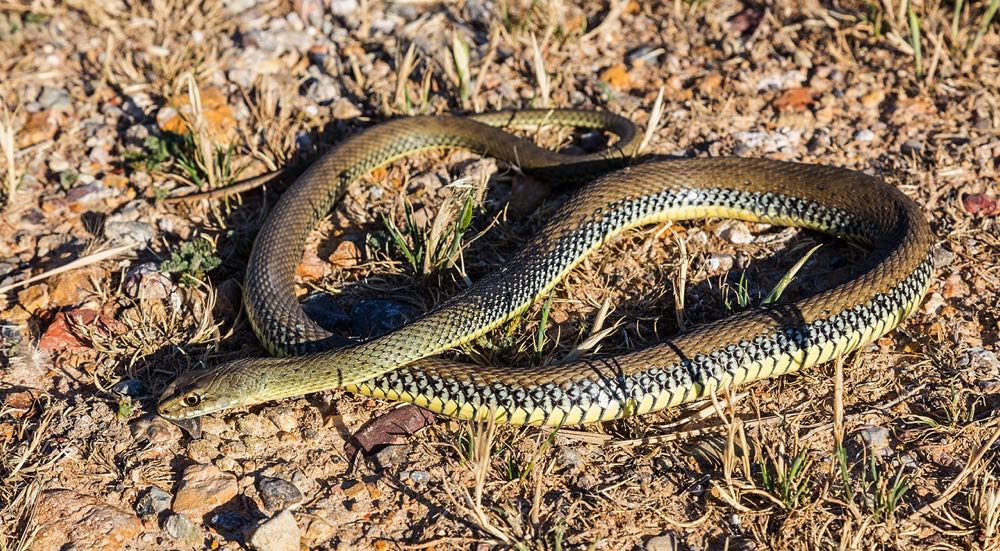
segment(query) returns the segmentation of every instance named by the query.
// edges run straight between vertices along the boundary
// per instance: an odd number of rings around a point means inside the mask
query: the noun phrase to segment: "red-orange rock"
[[[238,484],[235,475],[224,472],[211,464],[194,464],[185,469],[183,477],[179,484],[171,507],[176,513],[183,514],[194,519],[199,519],[209,512],[233,499],[238,493]]]
[[[75,326],[88,326],[93,324],[98,316],[98,311],[90,309],[78,309],[70,311],[58,313],[55,318],[39,341],[39,349],[47,351],[84,350],[90,348],[89,343],[76,331]]]
[[[801,111],[806,109],[813,101],[813,91],[808,87],[795,87],[787,90],[772,103],[777,109],[782,110]]]
[[[121,549],[132,541],[142,531],[142,524],[135,515],[112,506],[99,499],[69,490],[50,490],[43,493],[39,499],[35,519],[39,530],[29,549],[33,551],[54,551],[68,548],[111,551]]]

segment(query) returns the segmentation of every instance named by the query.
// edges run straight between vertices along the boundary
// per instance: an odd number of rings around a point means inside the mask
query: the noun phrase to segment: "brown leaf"
[[[432,425],[435,421],[435,415],[429,411],[410,405],[406,405],[397,408],[368,422],[355,433],[345,448],[345,453],[349,461],[353,461],[360,450],[367,455],[385,446],[401,443],[407,437],[428,426]]]

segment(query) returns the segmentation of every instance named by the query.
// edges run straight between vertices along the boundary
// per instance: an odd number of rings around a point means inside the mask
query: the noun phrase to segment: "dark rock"
[[[280,478],[268,477],[262,477],[257,484],[257,488],[266,509],[273,512],[288,508],[301,502],[304,496],[298,488],[292,483]]]
[[[149,489],[138,501],[135,508],[139,515],[144,517],[156,515],[168,509],[172,499],[172,495],[154,486]]]
[[[415,308],[389,300],[379,299],[362,300],[355,305],[351,312],[352,330],[358,335],[365,338],[383,335],[400,327],[418,317],[419,313]]]
[[[343,310],[337,303],[333,297],[327,293],[317,292],[309,295],[302,301],[301,306],[304,312],[322,328],[332,332],[336,331],[345,327],[351,322],[351,318]]]

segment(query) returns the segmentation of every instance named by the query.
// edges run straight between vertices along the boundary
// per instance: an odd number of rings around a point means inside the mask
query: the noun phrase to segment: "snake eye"
[[[192,407],[198,405],[201,400],[200,396],[196,394],[190,394],[184,397],[184,403],[188,406]]]

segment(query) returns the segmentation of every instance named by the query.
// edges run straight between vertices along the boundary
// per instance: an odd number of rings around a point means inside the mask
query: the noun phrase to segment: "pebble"
[[[72,108],[72,98],[66,90],[60,88],[48,87],[44,87],[37,101],[44,109],[61,108]]]
[[[121,396],[136,397],[141,397],[143,390],[143,384],[140,380],[132,379],[126,379],[128,380],[123,380],[115,384],[112,388],[112,392]]]
[[[54,306],[76,306],[82,303],[92,294],[95,282],[100,282],[104,275],[103,271],[95,266],[83,269],[73,270],[53,277],[48,281],[50,303]]]
[[[164,523],[164,531],[173,538],[179,540],[192,546],[198,546],[204,542],[205,535],[201,529],[185,516],[178,514],[171,514]]]
[[[351,322],[351,318],[342,309],[336,301],[330,294],[321,292],[315,292],[310,294],[302,301],[301,306],[306,315],[324,329],[328,331],[333,332],[345,327]]]
[[[33,539],[31,549],[42,550],[71,548],[78,549],[99,549],[110,551],[121,549],[130,544],[142,530],[142,523],[135,515],[112,506],[96,498],[69,490],[47,490],[41,494],[35,510],[34,523],[38,531]]]
[[[167,298],[174,287],[172,280],[165,274],[160,272],[156,263],[152,262],[146,262],[133,267],[127,273],[123,282],[123,290],[127,296],[141,301],[150,300],[162,300]]]
[[[934,292],[929,294],[922,307],[923,312],[928,315],[935,315],[946,303],[944,298],[939,292]]]
[[[112,242],[121,245],[127,245],[131,244],[143,246],[147,246],[151,243],[155,236],[155,231],[152,225],[146,222],[136,221],[109,221],[105,224],[104,231],[105,237]]]
[[[679,548],[676,536],[672,533],[668,532],[652,538],[647,541],[645,548],[648,551],[674,551]]]
[[[66,194],[66,199],[71,205],[84,206],[96,203],[113,197],[118,194],[115,190],[109,189],[97,182],[93,182],[70,189]],[[79,182],[85,181],[82,174]]]
[[[1000,360],[994,352],[982,348],[976,347],[966,350],[958,359],[957,364],[961,368],[963,379],[974,384],[987,394],[1000,394]]]
[[[90,348],[89,342],[81,338],[75,327],[81,325],[85,327],[91,326],[98,317],[98,312],[91,309],[76,309],[69,311],[61,312],[57,314],[40,339],[38,345],[40,350],[52,352],[61,351],[86,350]]]
[[[280,478],[270,477],[262,477],[257,484],[258,491],[266,509],[270,511],[279,511],[283,509],[287,509],[300,503],[304,497],[302,493],[295,485],[290,482]]]
[[[178,485],[173,502],[173,510],[179,513],[186,514],[199,518],[219,506],[228,502],[238,494],[238,485],[236,477],[230,473],[223,472],[213,465],[203,464],[195,464],[186,468],[181,481]]]
[[[941,246],[935,246],[933,249],[933,264],[935,269],[940,269],[951,265],[954,261],[957,255],[948,249]]]
[[[867,129],[863,129],[854,134],[854,139],[862,142],[872,142],[875,138],[875,134],[871,130]]]
[[[428,472],[423,470],[416,470],[409,473],[409,479],[415,483],[420,484],[426,483],[430,480],[430,476]]]
[[[157,515],[170,508],[170,500],[174,497],[155,486],[150,486],[149,490],[143,495],[135,505],[135,511],[139,516],[146,517]]]
[[[52,172],[57,173],[63,172],[69,170],[70,168],[69,162],[62,158],[56,157],[57,158],[50,159],[48,163],[49,168]]]
[[[360,8],[358,0],[329,0],[327,9],[335,16],[343,17],[354,14]]]
[[[901,146],[900,150],[903,154],[912,155],[919,155],[924,152],[925,146],[922,141],[913,139],[909,139],[904,142]]]
[[[259,551],[298,551],[300,547],[300,532],[294,517],[290,511],[285,510],[258,526],[248,540],[250,547]]]
[[[243,436],[263,438],[268,438],[272,436],[277,432],[277,428],[272,421],[257,414],[250,413],[239,417],[236,421],[236,431]]]
[[[754,235],[750,232],[746,224],[740,221],[727,221],[718,225],[714,230],[715,235],[733,244],[748,244],[753,243],[755,239]]]
[[[210,525],[221,531],[228,532],[238,532],[247,524],[248,520],[241,514],[233,512],[225,512],[211,515],[209,522]]]
[[[354,119],[362,115],[362,111],[348,99],[344,97],[340,97],[333,102],[331,111],[334,118],[339,120]]]
[[[353,239],[343,239],[337,246],[333,253],[328,256],[328,261],[333,265],[341,268],[345,268],[355,266],[362,257],[360,249]]]
[[[734,255],[723,253],[712,253],[706,261],[706,267],[710,273],[714,275],[730,271],[734,265],[735,259]]]
[[[365,338],[379,336],[396,329],[420,315],[415,308],[389,300],[381,299],[368,299],[358,302],[351,310],[352,328],[355,334]]]
[[[864,443],[873,451],[878,453],[883,456],[889,454],[889,444],[890,430],[884,427],[870,426],[861,429],[859,434]]]

